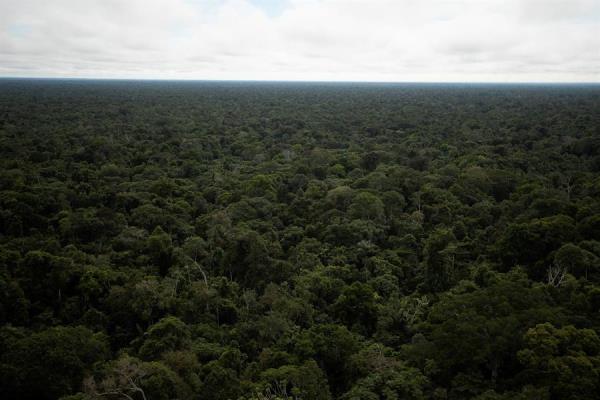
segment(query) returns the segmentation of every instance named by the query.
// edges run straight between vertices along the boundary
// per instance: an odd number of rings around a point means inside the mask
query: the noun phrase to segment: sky
[[[600,0],[135,0],[0,0],[0,77],[42,77],[152,79],[430,82],[600,82]]]

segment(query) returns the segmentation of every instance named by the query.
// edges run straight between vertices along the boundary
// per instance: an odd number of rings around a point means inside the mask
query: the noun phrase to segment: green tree
[[[10,397],[26,399],[55,399],[79,391],[85,375],[90,372],[95,363],[107,359],[109,355],[108,339],[102,334],[95,334],[86,328],[82,327],[55,327],[33,333],[28,333],[6,344],[6,351],[0,358],[4,371],[4,393]]]
[[[439,228],[430,234],[426,240],[424,246],[425,283],[430,291],[434,292],[443,291],[449,288],[453,282],[456,265],[456,256],[457,242],[455,237],[451,230],[443,228]]]
[[[548,388],[553,398],[568,399],[595,399],[600,389],[600,339],[593,329],[578,329],[571,325],[561,328],[557,328],[548,322],[529,329],[524,336],[524,348],[518,352],[518,358],[525,366],[527,376],[539,386]]]
[[[148,250],[152,258],[153,263],[159,267],[160,273],[162,276],[166,275],[173,262],[173,248],[171,236],[164,231],[160,226],[157,226],[148,238],[147,244]]]
[[[162,319],[150,327],[144,336],[143,343],[139,349],[139,353],[142,359],[149,360],[157,360],[161,354],[165,352],[180,350],[187,348],[191,344],[190,339],[190,333],[188,328],[184,322],[173,316],[169,316]]]

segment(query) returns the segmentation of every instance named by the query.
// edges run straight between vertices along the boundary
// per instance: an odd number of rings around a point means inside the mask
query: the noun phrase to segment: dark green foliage
[[[190,343],[190,335],[189,330],[186,325],[182,321],[175,317],[165,317],[150,327],[143,337],[143,342],[139,351],[141,358],[150,360],[159,358],[162,353],[185,349],[189,347]]]
[[[548,323],[544,323],[529,329],[524,336],[525,345],[523,350],[518,351],[518,358],[527,368],[524,374],[528,375],[542,387],[547,387],[553,397],[564,399],[595,399],[600,389],[600,339],[593,329],[578,329],[571,325],[559,329]]]
[[[2,380],[3,392],[10,397],[28,399],[54,399],[64,394],[76,392],[82,388],[83,378],[89,373],[96,362],[106,360],[109,356],[107,339],[105,335],[99,333],[95,334],[83,327],[55,327],[33,333],[24,331],[12,332],[9,327],[2,330],[2,355],[0,359],[2,370]]]
[[[600,266],[600,91],[597,86],[353,84],[0,80],[0,394],[6,399],[103,399],[322,400],[437,399],[522,400],[593,399],[599,394]]]
[[[277,368],[268,369],[261,373],[260,379],[262,383],[256,392],[266,395],[272,395],[284,397],[289,396],[293,398],[302,398],[320,400],[328,400],[332,398],[327,385],[327,380],[323,372],[312,359],[299,366],[293,365],[287,365]]]

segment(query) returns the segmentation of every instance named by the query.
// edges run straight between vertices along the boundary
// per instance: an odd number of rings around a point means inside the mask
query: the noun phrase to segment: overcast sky
[[[281,80],[418,81],[600,82],[600,0],[230,0],[0,0],[0,76],[43,77]]]

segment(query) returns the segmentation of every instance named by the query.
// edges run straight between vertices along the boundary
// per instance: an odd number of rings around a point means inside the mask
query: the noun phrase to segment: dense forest
[[[480,85],[109,81],[0,79],[0,391],[4,399],[254,400],[533,399],[597,399],[600,388],[600,85]]]

